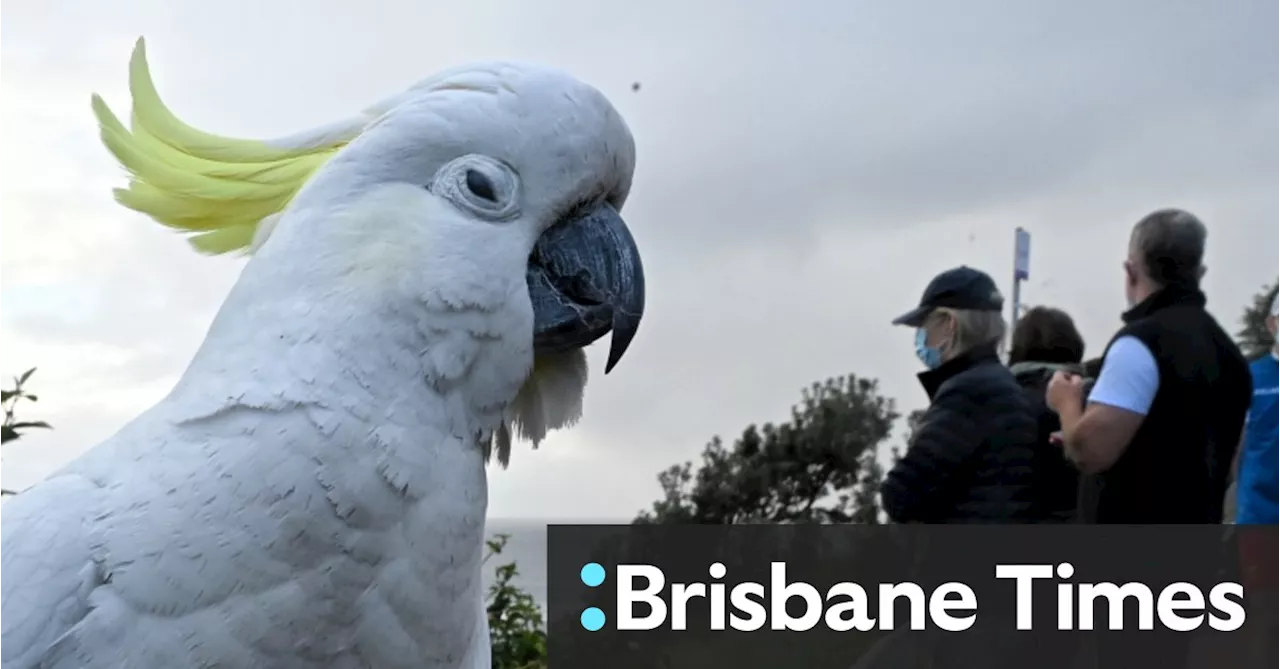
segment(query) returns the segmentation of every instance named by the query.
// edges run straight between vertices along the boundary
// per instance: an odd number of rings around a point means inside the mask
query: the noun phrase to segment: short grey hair
[[[1149,214],[1135,225],[1131,237],[1131,248],[1136,251],[1148,278],[1161,286],[1179,285],[1186,286],[1197,286],[1203,273],[1203,264],[1207,235],[1207,228],[1194,214],[1178,209],[1163,209]]]
[[[1006,336],[1007,324],[1001,311],[979,310],[966,310],[939,308],[937,312],[953,315],[955,322],[955,331],[946,353],[948,359],[954,358],[980,347],[999,345]]]

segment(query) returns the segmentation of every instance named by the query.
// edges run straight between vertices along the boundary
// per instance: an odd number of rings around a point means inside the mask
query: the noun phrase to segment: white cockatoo
[[[197,234],[192,241],[201,251],[253,253],[187,370],[170,394],[107,440],[3,506],[3,668],[470,668],[491,666],[480,573],[487,501],[486,463],[494,450],[505,465],[513,438],[523,435],[533,441],[578,419],[586,376],[584,346],[613,331],[607,371],[619,360],[638,327],[645,301],[638,248],[618,213],[632,184],[635,146],[625,122],[599,91],[557,70],[515,63],[487,63],[447,70],[346,121],[279,141],[232,140],[200,132],[175,119],[155,93],[140,40],[131,65],[132,124],[127,128],[95,97],[104,142],[134,178],[117,200],[168,225]]]

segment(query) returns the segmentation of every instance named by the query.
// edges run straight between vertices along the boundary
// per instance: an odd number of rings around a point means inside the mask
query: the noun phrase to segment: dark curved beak
[[[644,309],[644,275],[638,248],[623,220],[611,205],[606,204],[551,227],[539,238],[529,259],[527,278],[534,314],[534,346],[536,352],[562,352],[585,347],[612,331],[612,342],[605,373],[609,373],[620,360],[636,334]]]

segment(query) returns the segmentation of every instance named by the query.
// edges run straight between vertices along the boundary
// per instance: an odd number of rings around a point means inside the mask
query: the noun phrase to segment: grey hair
[[[983,346],[999,346],[1005,337],[1007,329],[1007,324],[1001,311],[975,310],[964,310],[941,308],[937,312],[949,314],[955,319],[955,330],[946,351],[946,359],[951,359]]]
[[[1207,227],[1193,214],[1179,209],[1164,209],[1149,214],[1134,226],[1131,238],[1131,248],[1136,251],[1148,278],[1161,286],[1179,285],[1188,286],[1197,286],[1203,273],[1203,261],[1207,237]]]

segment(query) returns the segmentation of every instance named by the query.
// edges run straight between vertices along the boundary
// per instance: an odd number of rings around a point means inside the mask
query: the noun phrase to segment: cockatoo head
[[[93,100],[105,144],[134,177],[129,188],[115,191],[118,202],[192,235],[192,245],[207,254],[235,252],[271,254],[271,238],[326,234],[321,230],[276,229],[286,209],[291,222],[309,218],[295,213],[311,210],[342,212],[372,192],[390,192],[399,204],[421,205],[423,225],[411,228],[346,230],[340,238],[352,245],[410,243],[393,235],[431,237],[440,260],[454,248],[484,248],[487,261],[522,264],[533,312],[532,343],[536,362],[494,438],[501,462],[506,463],[513,431],[537,444],[547,431],[572,424],[579,418],[586,379],[585,346],[613,332],[606,374],[618,363],[636,333],[644,307],[644,276],[636,244],[619,214],[632,184],[635,144],[624,121],[599,91],[556,69],[510,63],[478,64],[446,70],[352,118],[313,131],[274,141],[238,140],[210,135],[182,124],[159,100],[146,65],[144,42],[140,39],[131,62],[132,128],[127,130],[96,95]]]

